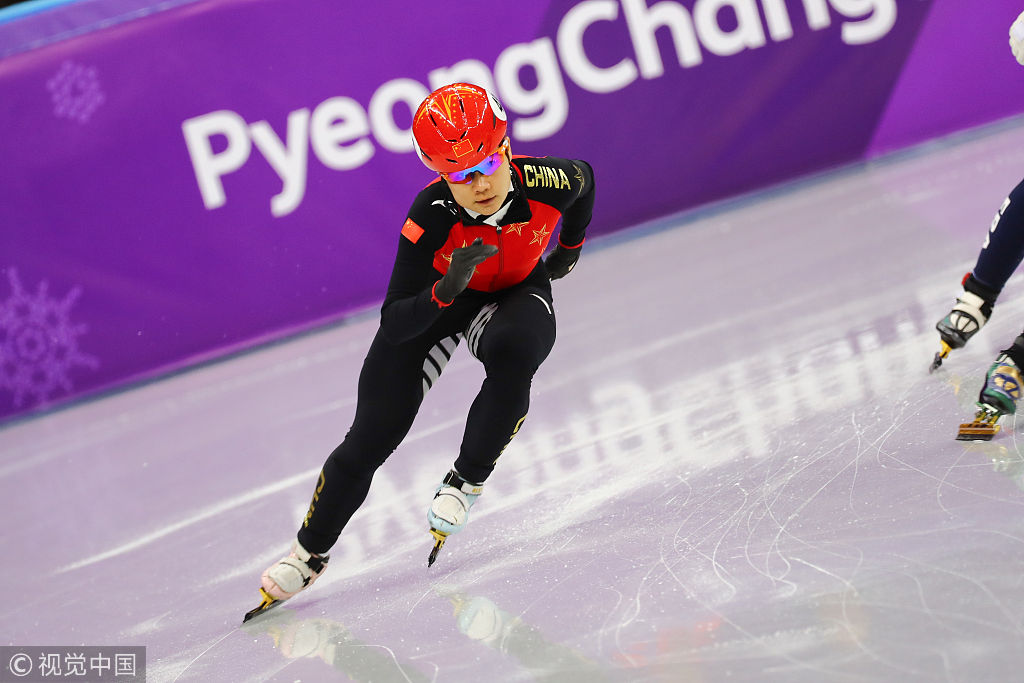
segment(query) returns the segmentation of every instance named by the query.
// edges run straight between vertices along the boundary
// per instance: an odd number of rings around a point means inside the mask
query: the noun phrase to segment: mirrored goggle
[[[442,174],[450,181],[456,183],[468,183],[472,182],[474,172],[487,176],[492,175],[500,166],[502,162],[504,154],[507,148],[507,143],[503,143],[496,152],[486,158],[478,164],[468,169],[446,173]]]

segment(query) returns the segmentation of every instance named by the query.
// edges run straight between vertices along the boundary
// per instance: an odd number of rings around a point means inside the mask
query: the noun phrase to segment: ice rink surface
[[[954,441],[957,425],[968,419],[987,366],[1024,326],[1024,292],[1016,275],[1007,287],[988,326],[932,376],[926,370],[939,345],[933,324],[948,311],[998,206],[1024,174],[1024,124],[1012,122],[589,243],[575,272],[554,286],[560,339],[536,378],[530,416],[500,461],[464,532],[450,539],[431,569],[424,511],[458,449],[465,413],[483,375],[462,346],[426,401],[408,439],[377,474],[369,498],[335,546],[328,572],[312,589],[244,626],[240,617],[256,604],[260,571],[288,550],[325,458],[350,425],[357,372],[377,324],[374,315],[0,429],[0,493],[4,514],[0,645],[146,645],[150,682],[183,681],[807,681],[1019,681],[1024,659],[1024,447],[1011,418],[988,444]]]

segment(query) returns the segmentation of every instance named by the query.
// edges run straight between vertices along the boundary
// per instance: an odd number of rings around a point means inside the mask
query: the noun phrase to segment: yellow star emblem
[[[513,233],[521,236],[522,232],[522,228],[527,224],[525,223],[514,223],[504,227],[506,234]]]
[[[539,244],[543,244],[546,237],[550,235],[550,231],[545,230],[546,226],[546,222],[545,225],[539,230],[533,230],[533,238],[530,243],[531,245],[535,243]]]
[[[452,253],[448,253],[446,254],[442,254],[443,258],[450,263],[452,260]],[[462,247],[466,247],[468,243],[464,240],[462,244]]]

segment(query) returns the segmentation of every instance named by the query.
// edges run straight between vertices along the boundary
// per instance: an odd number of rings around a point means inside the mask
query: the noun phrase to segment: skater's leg
[[[1011,358],[1018,367],[1024,367],[1024,330],[1022,333],[1016,337],[1012,345],[1008,348],[1001,351],[1001,352]]]
[[[972,422],[960,424],[957,440],[970,441],[988,441],[995,437],[1002,427],[996,423],[1003,415],[1015,413],[1017,400],[1021,397],[1021,393],[1024,386],[1021,370],[1024,365],[1024,332],[1022,332],[1010,347],[1001,351],[988,370],[977,403],[978,409]]]
[[[486,377],[469,411],[463,441],[455,468],[465,480],[476,483],[484,482],[492,471],[497,459],[520,428],[528,413],[532,378],[553,347],[556,334],[556,327],[549,289],[532,287],[519,290],[501,300],[478,338],[473,352],[485,367]]]
[[[552,348],[555,337],[555,321],[548,287],[527,287],[502,298],[495,306],[484,308],[465,332],[471,352],[484,363],[486,377],[469,411],[462,446],[454,468],[444,479],[436,491],[427,515],[431,528],[447,535],[460,531],[468,520],[469,510],[480,495],[483,483],[490,475],[498,458],[522,425],[528,411],[532,378]]]
[[[981,284],[993,290],[992,301],[998,296],[1006,282],[1024,258],[1024,179],[1010,193],[1001,206],[995,217],[976,262],[972,274]]]
[[[1014,413],[1016,409],[1016,402],[1021,396],[1022,385],[1024,385],[1020,369],[1024,367],[1024,332],[1021,333],[1010,347],[1002,351],[990,367],[986,375],[985,381],[979,397],[979,403],[991,406],[1001,414],[1007,414]]]
[[[1004,201],[991,224],[973,269],[962,280],[963,291],[958,297],[951,311],[936,324],[942,344],[930,367],[930,371],[937,369],[951,350],[961,348],[982,329],[992,315],[994,307],[1006,282],[1024,258],[1024,181],[1020,181]]]
[[[358,385],[358,402],[352,426],[344,440],[328,457],[323,467],[309,508],[298,534],[299,542],[311,552],[320,554],[332,547],[350,518],[366,499],[374,472],[399,445],[408,433],[424,395],[423,372],[425,363],[433,343],[409,343],[396,346],[389,343],[378,333],[364,362]],[[449,339],[448,343],[453,350],[455,341]]]
[[[439,324],[436,332],[399,345],[392,344],[378,331],[364,362],[358,385],[358,401],[353,424],[342,444],[333,451],[322,468],[312,500],[290,554],[264,572],[262,589],[263,603],[246,615],[248,619],[309,586],[326,568],[330,549],[351,517],[366,498],[374,472],[399,445],[409,430],[425,394],[440,373],[460,340]],[[455,316],[453,325],[460,329],[464,320]]]

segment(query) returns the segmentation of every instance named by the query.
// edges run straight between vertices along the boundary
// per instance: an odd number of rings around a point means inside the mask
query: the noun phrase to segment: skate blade
[[[441,532],[435,529],[431,528],[429,533],[434,537],[435,542],[428,558],[428,568],[432,566],[436,560],[440,549],[442,548],[447,538],[447,534]]]
[[[962,423],[959,428],[956,440],[965,441],[990,441],[1002,428],[996,423],[1002,415],[994,409],[986,407],[980,407],[977,412],[973,421],[969,423]]]
[[[991,441],[1000,430],[1001,426],[994,424],[990,424],[975,421],[977,422],[965,423],[960,425],[956,439],[962,441]]]
[[[941,341],[941,347],[940,351],[936,353],[932,363],[929,368],[929,373],[933,372],[941,366],[943,361],[949,354],[952,349],[945,341]]]
[[[276,599],[271,596],[261,587],[259,590],[263,601],[255,608],[249,611],[244,615],[243,622],[244,623],[282,603],[284,601]]]

